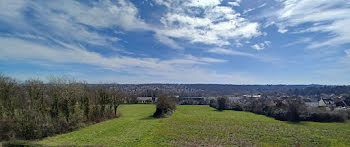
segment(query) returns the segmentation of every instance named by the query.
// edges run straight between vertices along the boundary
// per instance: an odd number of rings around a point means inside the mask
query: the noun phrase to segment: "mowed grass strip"
[[[179,106],[175,112],[170,118],[160,119],[154,119],[150,117],[155,110],[155,105],[122,105],[118,111],[123,115],[119,118],[87,127],[77,131],[44,139],[35,143],[46,145],[92,145],[115,146],[197,146],[201,145],[208,146],[222,145],[223,146],[255,146],[287,146],[299,144],[303,146],[350,146],[350,123],[326,123],[306,122],[294,123],[278,121],[268,117],[247,112],[232,111],[230,110],[220,112],[208,106]]]

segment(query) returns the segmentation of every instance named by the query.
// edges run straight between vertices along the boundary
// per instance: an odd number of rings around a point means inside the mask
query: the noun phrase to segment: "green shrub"
[[[159,118],[164,117],[170,117],[173,112],[175,111],[177,104],[177,99],[174,97],[166,95],[160,95],[157,101],[156,111],[153,115],[153,117]]]
[[[227,108],[226,103],[227,105],[227,97],[219,97],[217,100],[217,110],[221,111],[226,109]]]

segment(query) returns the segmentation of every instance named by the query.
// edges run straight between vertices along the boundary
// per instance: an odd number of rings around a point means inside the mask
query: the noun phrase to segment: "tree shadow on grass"
[[[220,110],[214,109],[210,111],[220,112],[224,112],[224,110]]]
[[[140,120],[152,120],[157,119],[159,118],[154,118],[153,115],[148,116],[143,118],[138,119]]]

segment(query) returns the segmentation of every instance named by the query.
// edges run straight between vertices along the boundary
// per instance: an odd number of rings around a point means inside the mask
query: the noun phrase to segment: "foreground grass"
[[[106,145],[114,146],[119,145],[130,146],[134,146],[138,144],[141,140],[147,137],[152,134],[156,128],[160,125],[160,119],[155,119],[151,118],[151,116],[155,110],[155,105],[121,105],[118,109],[122,116],[119,118],[103,122],[84,128],[80,130],[65,134],[47,138],[40,141],[34,143],[38,144],[42,144],[51,146],[60,145],[95,145],[108,146]]]
[[[59,145],[92,145],[115,146],[196,146],[203,145],[207,146],[216,145],[230,146],[234,145],[243,146],[250,146],[254,145],[263,146],[287,146],[299,144],[303,146],[350,146],[350,123],[323,123],[309,122],[293,123],[278,121],[268,117],[247,112],[229,111],[231,110],[219,112],[207,106],[179,106],[175,112],[170,118],[160,119],[154,119],[150,117],[155,110],[155,105],[121,105],[119,111],[122,115],[120,118],[93,125],[74,132],[47,138],[39,141],[35,141],[32,143],[52,146]]]

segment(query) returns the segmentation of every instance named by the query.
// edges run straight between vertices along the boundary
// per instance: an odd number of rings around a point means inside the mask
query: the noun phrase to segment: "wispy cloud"
[[[258,6],[258,7],[246,9],[243,11],[243,14],[245,14],[255,10],[266,6],[266,3],[264,3]]]
[[[345,63],[345,67],[348,67],[346,68],[350,70],[350,49],[348,49],[344,51],[345,53],[345,57],[341,60],[344,65]]]
[[[288,47],[299,44],[304,44],[311,43],[312,42],[312,38],[308,37],[305,37],[301,38],[293,42],[286,44],[285,47]]]
[[[89,65],[113,71],[122,71],[131,74],[141,75],[149,77],[155,76],[162,77],[161,79],[167,79],[168,83],[172,80],[177,81],[182,81],[188,83],[206,83],[204,82],[213,83],[211,82],[220,83],[240,83],[249,79],[238,74],[221,74],[201,68],[197,65],[226,62],[226,60],[218,59],[207,57],[197,57],[190,55],[185,55],[184,58],[178,58],[163,60],[156,58],[137,58],[122,56],[106,57],[98,53],[89,51],[77,46],[67,44],[65,48],[45,45],[14,38],[6,38],[0,37],[0,44],[2,45],[0,49],[0,60],[10,60],[29,61],[36,64],[40,63],[51,64],[51,66],[55,66],[58,64],[72,64],[76,63]],[[228,80],[223,80],[224,78]]]
[[[276,12],[276,24],[279,28],[279,32],[286,33],[289,29],[293,29],[300,26],[300,25],[304,25],[302,30],[298,30],[298,32],[312,32],[327,33],[331,34],[326,40],[314,42],[310,44],[309,48],[317,48],[327,46],[339,45],[343,44],[350,43],[350,32],[347,26],[350,26],[350,6],[346,0],[331,0],[333,1],[323,0],[316,1],[310,0],[283,0],[282,3],[283,7]]]
[[[248,57],[254,59],[258,61],[260,61],[277,65],[278,65],[283,61],[279,58],[264,55],[260,55],[244,52],[236,50],[223,48],[218,48],[218,47],[216,48],[212,48],[207,51],[208,52],[222,55],[239,56],[243,56]]]
[[[315,71],[315,75],[319,75],[321,80],[325,83],[336,83],[341,84],[348,85],[350,78],[350,76],[348,76],[350,72],[350,49],[346,49],[341,57],[334,59],[331,63],[334,65],[327,68],[321,69],[319,69]]]
[[[176,49],[183,49],[173,38],[177,38],[187,40],[191,43],[198,43],[221,46],[231,44],[231,40],[236,40],[233,42],[238,42],[243,39],[249,39],[260,35],[259,27],[259,23],[255,22],[251,22],[243,17],[231,7],[221,5],[222,1],[218,0],[203,0],[177,1],[159,0],[155,1],[157,4],[166,6],[166,10],[161,18],[160,25],[150,25],[140,18],[138,10],[132,3],[124,0],[114,1],[109,0],[96,2],[91,1],[86,3],[68,0],[56,1],[35,1],[5,0],[0,8],[5,11],[0,12],[1,19],[7,21],[10,25],[15,27],[19,33],[29,32],[40,36],[55,38],[60,37],[66,42],[81,42],[95,45],[106,46],[121,39],[117,36],[112,36],[100,33],[98,30],[102,28],[112,28],[119,27],[129,31],[143,30],[152,31],[155,33],[154,37],[162,43]],[[26,12],[34,15],[33,20],[29,21],[25,19]],[[40,30],[35,26],[42,25]],[[189,11],[191,7],[197,11]],[[241,1],[235,1],[237,4]],[[198,13],[202,13],[199,17]]]
[[[16,34],[25,34],[25,33],[46,38],[48,39],[57,38],[64,42],[77,42],[103,46],[110,45],[111,43],[121,40],[117,36],[113,36],[102,34],[97,30],[100,28],[106,28],[121,27],[127,30],[149,30],[150,28],[145,22],[138,17],[138,10],[132,3],[121,0],[116,2],[107,0],[99,2],[90,2],[90,5],[70,0],[54,1],[32,1],[10,0],[3,0],[0,5],[0,17],[1,15],[0,21],[3,21],[7,23],[19,33]],[[28,13],[34,16],[30,19],[25,18]]]
[[[157,33],[154,35],[157,40],[158,38],[158,41],[175,49],[184,49],[183,47],[179,45],[172,39],[167,36],[159,34],[160,33]]]
[[[223,48],[213,48],[207,51],[209,52],[218,54],[229,55],[234,55],[243,56],[254,57],[255,55],[248,53],[238,51],[234,50],[227,49]]]

